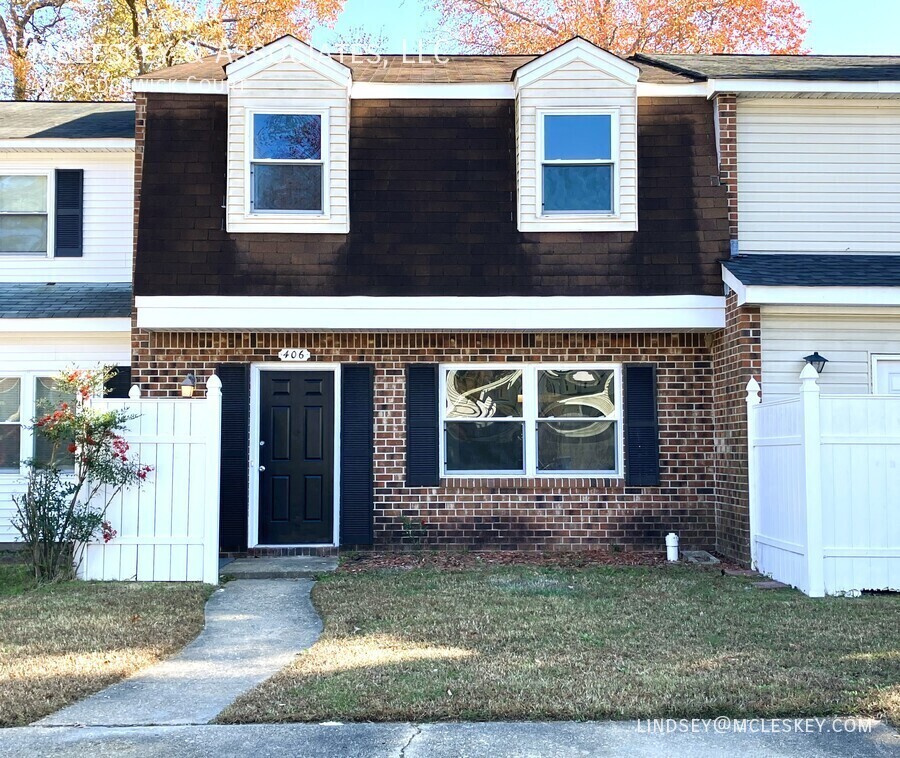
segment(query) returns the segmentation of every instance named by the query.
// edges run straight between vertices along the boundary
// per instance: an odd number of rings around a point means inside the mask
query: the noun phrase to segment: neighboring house
[[[895,355],[888,260],[893,248],[893,166],[883,153],[896,147],[897,60],[774,56],[643,56],[622,60],[578,38],[540,56],[351,59],[323,55],[287,37],[233,62],[211,57],[136,79],[138,193],[132,378],[151,396],[178,396],[182,382],[218,372],[224,386],[220,547],[232,551],[423,543],[448,546],[558,548],[611,545],[660,547],[667,531],[678,531],[683,543],[749,559],[745,385],[761,373],[764,394],[791,391],[805,355],[816,350],[833,359],[822,386],[833,379],[849,390],[894,384],[891,361],[874,368],[869,355]],[[830,337],[816,324],[826,306]],[[846,190],[855,181],[869,197]]]
[[[22,490],[23,460],[45,454],[29,427],[41,399],[55,400],[50,377],[67,366],[119,365],[114,391],[120,395],[129,387],[131,294],[133,223],[134,109],[132,104],[5,102],[0,103],[0,543],[13,541],[17,537],[9,522],[13,512],[11,495]]]

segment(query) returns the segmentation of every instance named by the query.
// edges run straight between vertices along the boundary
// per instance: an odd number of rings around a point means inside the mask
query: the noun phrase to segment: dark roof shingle
[[[724,266],[745,286],[786,286],[819,287],[839,286],[852,287],[900,287],[900,255],[881,254],[877,255],[808,255],[756,254],[739,256],[722,262]]]
[[[376,61],[370,56],[342,56],[336,54],[331,57],[351,68],[353,81],[380,83],[500,83],[512,81],[515,71],[522,66],[536,59],[539,55],[455,55],[443,56],[439,59],[427,56],[421,61],[414,55],[383,55]],[[236,59],[225,54],[214,54],[198,60],[147,73],[136,78],[143,80],[160,81],[225,81],[224,67]],[[640,80],[656,83],[689,83],[696,78],[659,66],[650,61],[633,59],[629,61],[640,69]]]
[[[873,81],[900,79],[900,56],[850,56],[816,55],[674,54],[638,54],[637,60],[662,65],[681,72],[701,78],[736,78]]]
[[[54,284],[14,283],[0,283],[0,319],[55,318],[114,318],[130,316],[132,301],[131,283],[58,283]]]
[[[27,139],[31,138],[54,139],[77,139],[134,138],[135,111],[133,103],[49,102],[6,102],[0,102],[0,139]]]

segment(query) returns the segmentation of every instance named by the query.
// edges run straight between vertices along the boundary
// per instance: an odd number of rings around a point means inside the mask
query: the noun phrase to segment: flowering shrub
[[[55,378],[54,387],[60,394],[73,399],[56,406],[41,408],[33,426],[35,433],[49,441],[51,452],[48,462],[39,464],[33,460],[25,461],[28,468],[26,493],[13,497],[16,508],[13,525],[22,536],[37,580],[46,582],[73,577],[77,567],[75,563],[77,546],[90,540],[98,533],[107,544],[118,534],[106,518],[106,513],[111,502],[123,489],[141,485],[153,468],[143,465],[130,454],[129,445],[122,435],[128,421],[136,417],[123,410],[102,411],[91,406],[90,399],[103,396],[106,384],[115,373],[111,367],[93,370],[66,370]]]

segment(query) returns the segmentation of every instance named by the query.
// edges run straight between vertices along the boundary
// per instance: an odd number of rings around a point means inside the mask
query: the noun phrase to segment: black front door
[[[329,543],[333,542],[334,466],[334,374],[326,371],[261,371],[260,391],[259,544],[267,545]]]

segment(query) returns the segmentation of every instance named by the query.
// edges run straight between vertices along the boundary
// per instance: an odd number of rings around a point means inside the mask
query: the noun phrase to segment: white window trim
[[[0,176],[45,176],[47,180],[47,250],[45,254],[35,253],[30,254],[0,251],[0,261],[12,261],[37,260],[44,258],[54,258],[55,238],[55,170],[42,168],[31,169],[22,167],[8,168],[4,167],[0,169]],[[40,215],[38,214],[21,214],[25,215]]]
[[[624,479],[624,423],[622,413],[622,364],[581,362],[569,363],[539,363],[517,362],[495,363],[461,362],[439,364],[439,439],[440,477],[448,479],[576,479],[595,478]],[[538,409],[537,372],[549,370],[575,370],[612,370],[614,374],[614,385],[616,396],[616,413],[607,419],[616,422],[617,447],[616,452],[617,469],[609,471],[538,471],[537,466],[537,437]],[[510,419],[510,423],[524,423],[524,471],[448,471],[446,465],[446,444],[445,423],[454,419],[446,419],[446,372],[450,370],[522,370],[523,415],[521,419]]]
[[[39,378],[53,378],[58,371],[45,369],[37,371],[22,371],[0,372],[0,379],[20,379],[20,453],[19,457],[20,463],[18,471],[0,470],[0,477],[15,478],[27,476],[27,468],[23,462],[34,457],[35,434],[32,422],[37,415],[36,401],[37,393],[37,382]]]
[[[882,393],[878,384],[878,363],[896,363],[900,364],[900,354],[873,354],[871,357],[871,390],[873,395],[883,395],[887,396],[891,393]]]
[[[568,220],[599,221],[617,221],[621,220],[620,203],[620,176],[621,156],[620,125],[620,107],[608,108],[554,108],[537,110],[537,136],[535,162],[536,202],[535,214],[538,221],[547,222]],[[576,164],[613,165],[612,212],[578,211],[544,211],[543,178],[543,168],[546,163],[564,165]],[[557,161],[545,161],[545,117],[557,115],[608,115],[611,119],[610,139],[611,145],[611,160]]]
[[[330,196],[330,178],[331,174],[330,157],[330,129],[329,108],[312,105],[308,108],[260,109],[249,109],[245,110],[244,185],[244,214],[246,219],[263,221],[268,220],[307,222],[312,221],[326,221],[331,219]],[[252,171],[254,163],[273,164],[321,164],[323,168],[322,175],[322,211],[258,210],[253,209],[253,186]],[[308,160],[254,160],[255,115],[318,115],[321,120],[321,159],[317,161]]]

